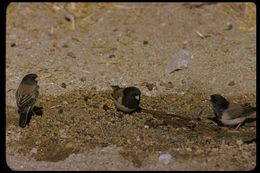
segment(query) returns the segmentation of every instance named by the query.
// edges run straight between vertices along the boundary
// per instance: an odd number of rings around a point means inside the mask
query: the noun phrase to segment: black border
[[[1,98],[2,106],[0,119],[1,125],[1,130],[0,134],[2,134],[3,135],[2,140],[0,140],[2,144],[0,148],[4,154],[1,154],[1,160],[0,171],[6,172],[8,171],[9,172],[14,171],[9,168],[9,167],[6,160],[6,142],[5,138],[6,130],[6,110],[5,112],[6,106],[6,54],[6,15],[7,9],[9,4],[13,2],[54,2],[52,1],[26,1],[14,0],[10,1],[6,0],[1,0],[0,5],[0,12],[1,22],[2,26],[4,23],[4,26],[0,27],[1,31],[1,42],[2,42],[0,51],[1,55],[1,58],[0,58],[2,62],[0,63],[2,67],[0,67],[1,80],[1,90],[3,93]],[[258,142],[256,142],[257,146],[256,151],[256,166],[253,171],[257,171],[258,169],[258,154],[259,156]],[[257,72],[258,74],[257,61],[258,63],[257,58],[256,59],[256,79],[257,85],[258,87]],[[245,1],[248,2],[252,2],[256,4],[256,15],[258,17],[257,1]],[[138,1],[144,3],[155,2],[157,1]],[[258,119],[257,124],[257,140],[258,138],[258,128],[259,126]],[[98,2],[96,1],[75,1],[78,2]],[[258,27],[257,17],[256,18],[256,30]],[[122,1],[119,0],[115,1],[112,2],[128,2],[126,1]],[[184,1],[187,2],[198,2],[198,1]],[[65,1],[54,1],[57,2],[67,2]],[[237,1],[226,1],[229,2],[239,2]],[[256,97],[258,96],[257,89],[256,91]],[[257,57],[258,54],[256,50],[256,57]],[[259,99],[256,99],[256,106],[257,104],[257,100]],[[105,1],[98,1],[101,2],[107,2]],[[257,35],[257,29],[256,31],[256,37]],[[160,1],[163,2],[168,2],[166,1]],[[256,42],[256,47],[257,45],[257,40]],[[200,1],[199,2],[203,2],[204,1]]]

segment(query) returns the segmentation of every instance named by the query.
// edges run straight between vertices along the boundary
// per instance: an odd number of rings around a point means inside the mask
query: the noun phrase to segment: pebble
[[[109,110],[109,108],[106,104],[104,106],[103,104],[103,108],[105,111]]]
[[[63,113],[63,109],[61,107],[58,111],[59,114],[62,114]]]
[[[236,82],[232,81],[227,84],[230,86],[234,86],[236,84],[234,83]]]
[[[230,30],[234,27],[233,26],[230,22],[226,22],[228,23],[225,25],[227,25],[225,29],[226,30]]]
[[[117,57],[113,54],[111,54],[111,56],[110,54],[108,58],[110,58],[111,59]]]
[[[80,80],[81,82],[85,82],[86,81],[86,77],[81,77]]]
[[[168,153],[164,153],[166,154],[160,154],[159,159],[159,161],[165,163],[163,164],[168,164],[171,160],[172,159],[172,155]]]
[[[236,141],[236,144],[240,146],[243,144],[243,141],[240,139]]]
[[[68,148],[73,148],[74,147],[74,143],[70,142],[68,142],[65,146],[65,148],[70,149]]]
[[[63,82],[61,85],[62,88],[66,88],[66,84]]]
[[[190,148],[186,148],[187,151],[191,152],[193,150]]]
[[[17,44],[13,43],[12,42],[11,47],[15,47],[16,45]]]
[[[153,83],[146,83],[146,86],[149,91],[152,91],[155,86]]]
[[[67,105],[69,103],[66,101],[62,101],[62,104]]]
[[[217,148],[212,148],[212,152],[216,152],[220,150]]]
[[[196,151],[196,154],[200,154],[203,153],[203,150],[199,149]]]
[[[62,46],[63,48],[67,48],[70,47],[66,44],[63,44]]]
[[[32,148],[30,152],[33,154],[36,154],[37,152],[37,148]]]
[[[68,52],[67,55],[68,56],[72,58],[76,58],[75,54],[72,52]]]
[[[144,128],[148,129],[150,127],[148,125],[144,125]]]
[[[167,65],[166,68],[166,73],[170,74],[171,73],[177,70],[180,70],[187,67],[190,59],[192,58],[192,55],[190,51],[186,50],[181,50],[177,52]]]
[[[145,39],[143,42],[143,45],[147,45],[148,43],[147,39],[146,41]]]

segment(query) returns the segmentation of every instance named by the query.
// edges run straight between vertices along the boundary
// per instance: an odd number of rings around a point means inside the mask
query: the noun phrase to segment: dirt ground
[[[256,21],[254,4],[225,4],[217,3],[211,4],[155,3],[139,4],[115,3],[102,4],[88,3],[13,3],[7,8],[6,39],[6,158],[8,166],[15,170],[252,170],[256,165],[256,144],[252,139],[256,138],[256,123],[247,123],[237,130],[233,127],[218,126],[207,118],[213,117],[212,108],[208,98],[210,94],[218,93],[235,102],[256,106]],[[36,105],[43,108],[43,116],[32,116],[29,126],[23,129],[18,126],[18,117],[15,96],[15,92],[21,80],[28,73],[35,73],[39,76],[40,96]],[[128,115],[116,111],[111,94],[111,85],[138,87],[142,93],[140,106],[145,110]],[[192,55],[187,67],[169,74],[166,69],[176,53],[183,49],[189,51]],[[158,157],[167,153],[171,155],[171,160],[161,162]]]

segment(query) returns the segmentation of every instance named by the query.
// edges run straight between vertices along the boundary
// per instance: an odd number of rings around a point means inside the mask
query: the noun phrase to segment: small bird
[[[27,74],[22,80],[16,92],[16,101],[18,109],[18,113],[20,114],[19,122],[19,126],[23,128],[26,126],[28,120],[28,116],[31,111],[32,111],[34,107],[39,94],[39,86],[37,83],[36,78],[39,77],[35,74]]]
[[[224,124],[225,125],[232,126],[237,125],[236,129],[238,129],[246,120],[256,118],[256,107],[254,107],[247,105],[240,105],[236,103],[231,103],[228,101],[222,96],[218,94],[214,94],[210,96],[210,102],[211,100],[213,106],[213,110],[217,120]]]
[[[115,100],[114,101],[117,108],[119,110],[125,113],[131,113],[140,109],[139,107],[141,91],[137,88],[135,87],[131,87],[121,88],[118,86],[111,86],[113,90],[112,96]]]

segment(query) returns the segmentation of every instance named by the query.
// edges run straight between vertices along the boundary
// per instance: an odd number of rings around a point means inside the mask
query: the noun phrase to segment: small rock
[[[62,104],[67,105],[69,103],[66,101],[62,101]]]
[[[234,86],[236,84],[234,83],[236,82],[232,81],[227,84],[230,86]]]
[[[32,148],[30,152],[33,154],[37,154],[37,148]]]
[[[212,152],[216,152],[220,150],[217,148],[212,148]]]
[[[61,85],[62,88],[66,88],[66,84],[63,82]]]
[[[148,129],[150,127],[148,125],[144,125],[144,128]]]
[[[234,27],[233,26],[230,22],[227,22],[227,28],[224,29],[226,30],[230,30]]]
[[[143,45],[147,45],[148,43],[147,39],[146,41],[145,39],[143,42]]]
[[[11,47],[15,47],[16,45],[17,44],[13,43],[12,42]]]
[[[70,149],[70,148],[74,148],[74,143],[70,142],[68,142],[65,146],[65,148]]]
[[[86,81],[86,77],[81,77],[80,80],[81,82],[85,82]]]
[[[152,91],[155,86],[153,83],[146,83],[146,86],[149,91]]]
[[[58,111],[59,114],[62,114],[63,113],[63,109],[61,107]]]
[[[85,96],[84,99],[85,102],[89,102],[87,101],[91,98],[89,96]]]
[[[68,51],[67,56],[74,58],[76,58],[76,57],[73,52],[69,52]]]
[[[183,40],[182,47],[182,48],[186,48],[188,43],[188,41],[186,39],[184,42]]]
[[[113,54],[111,54],[111,56],[110,54],[108,58],[110,58],[111,59],[117,57]]]
[[[105,111],[109,110],[109,108],[106,104],[104,106],[103,104],[103,108]]]
[[[186,148],[187,151],[191,152],[193,150],[190,148]]]
[[[62,46],[63,48],[67,48],[70,47],[66,44],[63,44]]]
[[[240,139],[236,141],[237,145],[241,146],[243,143],[244,142]]]
[[[56,70],[55,68],[55,71],[60,71],[64,70],[64,68],[60,66],[60,68],[59,66]]]
[[[192,58],[192,55],[190,51],[186,50],[181,50],[177,52],[167,65],[166,68],[166,73],[170,74],[171,73],[175,71],[180,70],[187,67],[190,59]]]
[[[90,91],[91,90],[92,91],[96,91],[98,89],[95,87],[91,87]]]
[[[72,13],[67,10],[65,10],[64,16],[67,21],[71,22],[75,21],[75,17]]]
[[[160,154],[159,159],[159,161],[165,163],[163,164],[168,164],[172,158],[172,155],[168,153],[164,153],[166,154]]]
[[[197,151],[196,149],[196,154],[200,154],[203,153],[203,150],[199,149]]]

